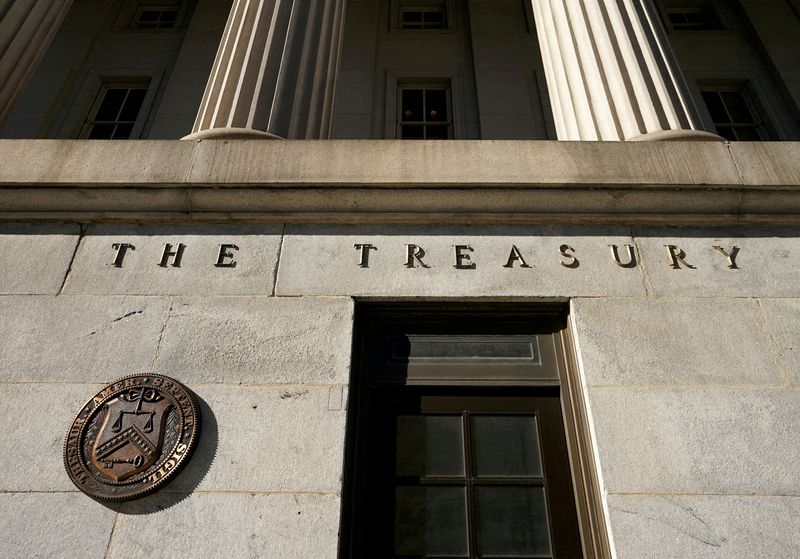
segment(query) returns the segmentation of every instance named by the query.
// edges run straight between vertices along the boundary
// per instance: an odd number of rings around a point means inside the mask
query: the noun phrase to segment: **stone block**
[[[0,493],[0,540],[2,544],[2,556],[8,558],[70,558],[103,559],[116,515],[114,511],[76,491],[75,493]]]
[[[551,297],[617,295],[640,295],[645,293],[639,269],[616,266],[610,255],[609,244],[623,245],[632,243],[624,228],[536,227],[395,226],[290,226],[286,229],[275,293],[282,295],[465,296],[528,296]],[[425,252],[419,259],[428,267],[421,267],[416,259],[413,268],[407,267],[407,244],[414,244]],[[371,244],[375,249],[363,249],[370,254],[367,267],[359,265],[361,252],[355,244]],[[521,267],[522,260],[515,260],[512,267],[506,267],[514,246],[529,267]],[[562,263],[573,263],[573,259],[559,254],[562,244],[572,248],[564,250],[577,259],[577,264],[567,268]],[[457,270],[456,249],[463,255]]]
[[[341,491],[346,415],[344,408],[329,410],[330,392],[340,392],[342,387],[289,385],[282,387],[244,386],[238,387],[201,385],[191,387],[205,403],[202,430],[196,453],[188,463],[184,471],[169,486],[169,491],[226,491],[249,492],[318,492],[337,493]]]
[[[181,294],[271,294],[281,232],[281,225],[237,226],[203,226],[101,225],[89,228],[78,250],[64,291],[70,293]],[[127,248],[119,267],[114,265],[120,251],[113,246],[122,243],[133,245],[133,249]],[[179,263],[173,256],[163,261],[167,243],[173,252],[184,246]],[[229,247],[225,250],[232,255],[221,260],[226,266],[216,266],[223,244],[235,245],[238,249]]]
[[[67,476],[62,458],[64,438],[74,417],[84,404],[100,389],[102,385],[82,384],[47,383],[15,384],[0,383],[0,421],[4,427],[0,442],[0,494],[6,492],[78,491]]]
[[[795,228],[787,229],[776,228],[747,230],[715,229],[659,228],[636,228],[636,239],[643,255],[645,272],[654,294],[661,296],[681,295],[697,297],[747,297],[768,296],[783,297],[800,296],[800,282],[795,281],[800,275],[800,241]],[[673,254],[685,253],[684,261],[693,267],[689,269],[684,263],[677,261],[679,268],[675,268],[668,245],[674,245]],[[733,262],[737,269],[730,268],[732,260],[713,246],[718,246],[732,256],[734,246],[739,247]]]
[[[768,329],[775,338],[781,356],[790,381],[796,384],[800,384],[800,299],[761,299],[760,301],[766,317]]]
[[[259,140],[211,140],[198,143],[189,181],[210,184],[231,185],[253,183],[274,183],[278,185],[352,185],[393,186],[399,184],[429,188],[431,184],[473,185],[484,183],[494,185],[520,184],[573,185],[599,184],[639,186],[644,185],[740,185],[741,178],[725,145],[720,142],[530,142],[500,141],[484,142],[466,141],[430,142],[333,140],[324,142],[263,142]]]
[[[736,163],[741,172],[743,182],[747,185],[795,185],[800,184],[800,160],[797,156],[798,144],[791,142],[734,142],[730,144],[730,149]]]
[[[168,306],[168,300],[148,297],[38,296],[10,296],[0,298],[0,335],[4,341],[4,349],[0,354],[0,371],[5,381],[55,381],[108,382],[125,375],[150,371]]]
[[[160,185],[182,183],[190,172],[195,145],[191,142],[139,140],[115,141],[13,140],[3,140],[0,145],[4,161],[14,163],[0,166],[0,182],[13,184],[28,183],[48,184],[65,182],[69,183],[92,184],[144,183]]]
[[[683,388],[589,387],[589,412],[594,429],[605,491],[612,493],[678,493],[800,495],[800,478],[796,466],[800,458],[797,434],[800,430],[800,391],[784,389],[708,388],[693,387]]]
[[[300,383],[345,384],[349,382],[353,319],[353,304],[350,299],[272,298],[221,297],[177,299],[165,330],[156,366],[159,372],[180,378],[189,383],[238,383],[251,384]]]
[[[122,505],[106,558],[115,559],[193,557],[256,557],[280,559],[297,558],[333,559],[337,556],[340,500],[338,495],[288,494],[195,493],[169,507],[169,496],[155,495],[144,500]]]
[[[786,385],[786,380],[765,327],[757,301],[740,299],[641,298],[637,299],[572,299],[572,309],[577,335],[577,342],[587,384],[592,385]]]
[[[53,225],[3,224],[0,228],[0,288],[0,294],[55,294],[59,292],[72,260],[79,237],[79,227],[75,225]]]
[[[702,559],[749,559],[755,557],[767,557],[775,559],[792,559],[800,556],[800,496],[724,496],[712,495],[668,496],[609,495],[607,499],[616,554],[619,559],[672,559],[679,557]]]

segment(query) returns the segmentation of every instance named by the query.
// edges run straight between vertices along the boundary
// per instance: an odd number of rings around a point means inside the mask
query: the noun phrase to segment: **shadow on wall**
[[[122,503],[110,503],[100,501],[103,505],[115,511],[130,515],[145,515],[159,512],[177,504],[191,495],[205,477],[211,466],[216,456],[218,443],[218,426],[214,413],[207,403],[195,393],[195,395],[201,418],[201,426],[197,446],[193,455],[187,463],[185,467],[173,480],[156,492],[140,499]]]

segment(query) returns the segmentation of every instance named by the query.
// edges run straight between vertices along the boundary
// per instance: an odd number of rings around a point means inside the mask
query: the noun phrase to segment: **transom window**
[[[398,137],[402,139],[447,139],[452,137],[452,124],[450,96],[449,86],[438,84],[400,85],[399,93]]]
[[[713,3],[708,0],[663,0],[662,8],[668,27],[673,30],[682,31],[721,30],[726,28]]]
[[[142,107],[149,84],[145,82],[119,83],[104,83],[89,114],[79,137],[91,139],[126,139],[130,138]]]
[[[763,121],[751,95],[745,85],[739,86],[704,86],[701,91],[702,97],[718,134],[728,140],[735,141],[754,141],[768,139],[769,135]]]

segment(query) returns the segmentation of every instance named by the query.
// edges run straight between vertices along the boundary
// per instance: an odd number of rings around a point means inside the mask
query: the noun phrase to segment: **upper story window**
[[[726,28],[712,0],[661,0],[661,8],[666,26],[673,31],[693,31],[722,30]]]
[[[80,133],[80,138],[97,139],[130,139],[138,119],[148,90],[149,80],[122,81],[104,81]]]
[[[447,28],[447,13],[445,3],[431,5],[421,6],[416,5],[410,6],[401,5],[399,17],[400,28],[405,30],[414,29],[418,30],[435,29],[443,29]]]
[[[444,84],[401,84],[399,88],[398,118],[397,137],[401,139],[447,139],[453,137],[450,92],[450,88]]]
[[[754,141],[770,139],[770,134],[766,123],[762,116],[754,96],[750,91],[746,84],[718,85],[706,84],[700,86],[702,96],[709,114],[718,134],[730,141]]]
[[[410,31],[424,31],[447,30],[451,28],[452,14],[447,0],[392,0],[391,5],[392,14],[391,19],[391,30]]]
[[[139,30],[153,30],[174,29],[177,25],[180,6],[176,5],[172,6],[155,5],[155,6],[144,5],[138,7],[132,23],[133,28]]]
[[[179,31],[188,12],[191,2],[184,0],[124,0],[121,4],[113,25],[113,31],[127,33],[132,31],[141,32],[172,32]]]

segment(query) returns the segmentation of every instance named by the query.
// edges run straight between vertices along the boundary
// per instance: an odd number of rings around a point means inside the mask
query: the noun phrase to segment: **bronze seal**
[[[166,376],[154,374],[126,376],[105,387],[87,402],[76,416],[65,438],[64,451],[64,463],[70,478],[79,489],[92,497],[103,500],[122,501],[140,497],[157,489],[169,481],[187,461],[194,449],[200,425],[200,415],[193,395],[183,384]]]

